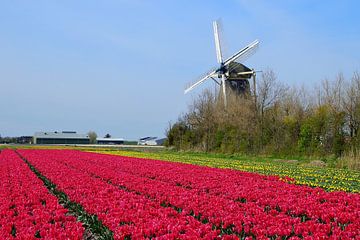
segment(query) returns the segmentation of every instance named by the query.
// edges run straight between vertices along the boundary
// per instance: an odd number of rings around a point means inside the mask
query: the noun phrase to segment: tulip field
[[[0,198],[0,239],[31,239],[35,238],[60,239],[64,239],[68,238],[75,239],[82,239],[84,229],[81,223],[77,222],[75,217],[68,215],[68,211],[59,204],[56,197],[48,193],[41,180],[36,177],[28,167],[17,155],[14,151],[9,151],[5,150],[0,153],[0,183],[1,187]]]
[[[285,176],[265,175],[253,172],[203,166],[167,161],[65,149],[59,150],[22,149],[14,150],[5,149],[0,152],[1,192],[0,239],[195,239],[360,239],[360,194],[348,191],[327,191],[323,188],[304,185],[296,185],[296,178]]]
[[[117,155],[142,158],[159,159],[174,162],[179,162],[199,165],[220,168],[227,168],[250,172],[254,172],[267,175],[276,175],[282,177],[289,177],[293,179],[296,184],[306,185],[314,187],[320,187],[328,191],[343,191],[356,193],[360,193],[360,172],[336,168],[327,168],[311,167],[286,163],[279,161],[274,161],[270,159],[252,158],[252,159],[247,156],[233,158],[224,156],[219,156],[208,154],[199,154],[168,152],[146,152],[115,150],[105,150],[83,149],[89,151]]]

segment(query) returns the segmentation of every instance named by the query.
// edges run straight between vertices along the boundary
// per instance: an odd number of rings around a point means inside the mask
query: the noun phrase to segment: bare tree
[[[95,144],[96,142],[97,135],[96,132],[92,131],[89,131],[88,134],[90,141],[91,144]]]
[[[257,120],[259,135],[260,133],[258,146],[262,148],[267,144],[265,143],[269,141],[277,134],[279,129],[276,125],[279,121],[280,114],[279,110],[280,110],[279,106],[280,100],[284,98],[288,89],[285,85],[277,81],[277,77],[273,70],[269,69],[263,72],[260,80],[257,85],[257,101],[258,105],[256,109],[258,110],[258,115]]]
[[[258,83],[257,90],[258,94],[257,100],[259,105],[258,109],[259,108],[261,115],[263,115],[265,109],[271,106],[281,99],[281,97],[283,97],[286,92],[288,88],[286,86],[279,82],[277,80],[276,73],[275,75],[274,71],[270,69],[262,73],[262,76],[260,82]]]
[[[355,72],[349,84],[347,84],[345,88],[345,92],[342,99],[342,104],[346,113],[347,117],[349,130],[351,139],[352,138],[356,136],[357,136],[360,124],[360,76],[358,72]]]
[[[186,116],[187,121],[191,127],[198,134],[196,134],[198,138],[203,138],[202,140],[205,151],[209,151],[212,143],[216,123],[215,119],[216,99],[213,93],[209,90],[205,90],[198,98],[193,101],[192,105],[190,105],[188,114]]]
[[[344,81],[344,77],[342,73],[339,73],[335,80],[334,81],[330,81],[326,78],[322,83],[323,95],[321,96],[322,98],[322,103],[327,105],[331,108],[333,112],[340,112],[342,108],[342,101],[343,91]]]

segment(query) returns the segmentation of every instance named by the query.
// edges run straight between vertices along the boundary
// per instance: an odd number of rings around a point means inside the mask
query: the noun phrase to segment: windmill
[[[244,94],[250,91],[249,79],[253,77],[255,83],[255,77],[256,73],[255,71],[236,61],[237,60],[243,60],[253,54],[259,45],[259,41],[257,39],[225,60],[223,57],[221,44],[219,30],[219,26],[218,21],[214,21],[213,24],[216,52],[217,61],[219,65],[206,73],[197,81],[185,89],[185,94],[204,82],[209,79],[213,80],[222,88],[222,92],[225,108],[227,104],[227,95],[229,91],[233,92],[238,95]]]

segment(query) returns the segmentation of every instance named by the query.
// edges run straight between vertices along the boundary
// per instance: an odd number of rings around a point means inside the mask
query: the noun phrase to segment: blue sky
[[[37,131],[74,130],[83,133],[93,130],[100,136],[109,133],[116,137],[135,139],[146,135],[163,136],[169,121],[174,122],[195,96],[205,88],[213,86],[211,82],[206,83],[188,95],[183,95],[184,86],[216,64],[216,59],[212,28],[212,21],[221,17],[224,28],[223,35],[225,52],[228,56],[255,39],[260,39],[260,49],[244,63],[259,70],[270,68],[276,72],[279,80],[289,85],[313,87],[325,78],[333,79],[340,71],[349,79],[353,72],[360,69],[360,18],[358,12],[360,5],[359,1],[284,1],[242,1],[238,0],[220,1],[147,1],[137,0],[91,1],[14,1],[0,2],[0,135],[5,136],[30,135]]]

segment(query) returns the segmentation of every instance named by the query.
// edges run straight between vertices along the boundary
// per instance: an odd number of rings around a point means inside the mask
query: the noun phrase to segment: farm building
[[[54,131],[56,132],[37,132],[35,133],[33,138],[34,140],[34,144],[89,144],[90,142],[89,136],[85,134],[79,134],[74,131],[64,131],[60,132]]]
[[[111,145],[124,144],[124,139],[122,138],[96,138],[97,145],[98,144],[106,144]]]
[[[144,138],[140,138],[138,142],[138,145],[145,145],[150,146],[163,145],[163,144],[165,140],[165,138],[159,139],[156,137],[142,137]]]
[[[17,138],[17,143],[20,144],[31,144],[33,141],[33,136],[22,136]]]

